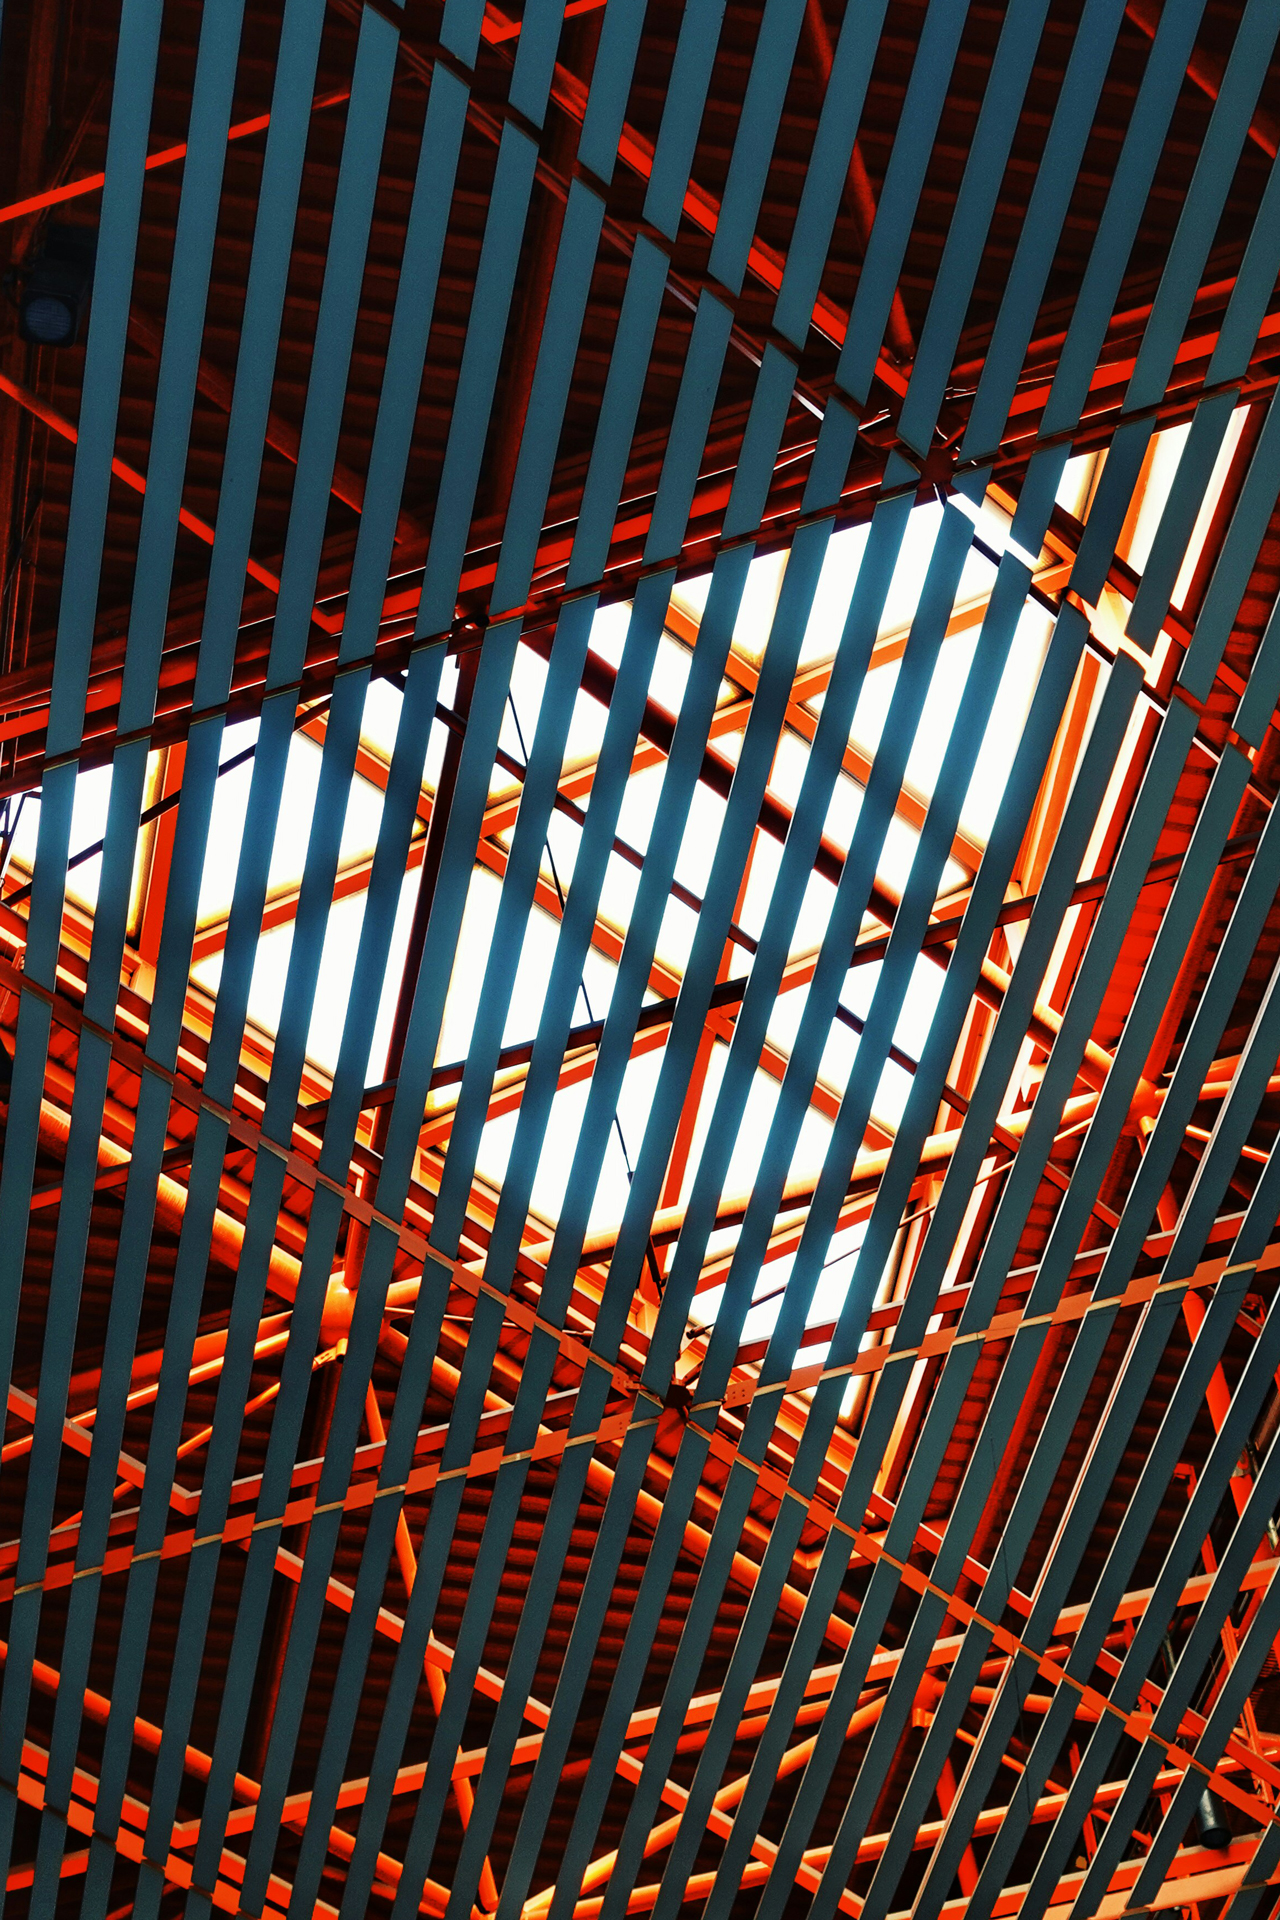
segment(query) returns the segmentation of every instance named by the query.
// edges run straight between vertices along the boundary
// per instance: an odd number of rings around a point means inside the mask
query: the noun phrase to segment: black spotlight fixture
[[[97,238],[94,229],[49,222],[39,253],[23,269],[19,308],[19,334],[33,345],[57,347],[71,345],[77,338],[92,286]]]
[[[1232,1835],[1226,1821],[1225,1811],[1220,1800],[1210,1789],[1206,1788],[1197,1801],[1195,1820],[1201,1845],[1208,1849],[1219,1851],[1226,1849],[1231,1843]]]

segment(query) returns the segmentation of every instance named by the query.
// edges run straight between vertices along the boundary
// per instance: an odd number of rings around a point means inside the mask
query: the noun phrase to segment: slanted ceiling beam
[[[248,0],[243,22],[134,6],[83,42],[104,106],[86,129],[104,168],[0,210],[13,223],[85,201],[101,237],[85,334],[4,385],[49,456],[0,705],[5,791],[30,794],[0,952],[0,1446],[0,1868],[14,1913],[306,1915],[572,1920],[704,1918],[1043,1920],[1220,1903],[1249,1920],[1280,1873],[1280,1752],[1263,1689],[1280,1641],[1280,1213],[1277,551],[1275,7],[1178,6],[1015,0],[998,19],[933,0],[921,14],[781,0],[764,11],[610,7],[288,6],[281,26]],[[228,193],[210,126],[262,142],[252,206]],[[234,382],[204,353],[205,318],[240,330]],[[1072,450],[1105,451],[1078,514],[1062,480]],[[258,498],[268,448],[285,456],[290,498]],[[344,819],[358,794],[373,843],[344,858]],[[271,111],[231,121],[251,78]],[[698,618],[672,588],[707,574]],[[147,182],[172,180],[161,237]],[[225,911],[200,917],[215,863]]]

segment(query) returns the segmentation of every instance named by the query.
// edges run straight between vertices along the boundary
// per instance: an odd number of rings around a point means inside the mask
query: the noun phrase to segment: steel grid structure
[[[11,317],[0,340],[0,1357],[8,1403],[0,1479],[0,1846],[6,1913],[610,1920],[695,1906],[710,1920],[1270,1915],[1280,1887],[1280,624],[1280,14],[1273,0],[528,1],[513,13],[485,0],[7,0],[0,41]],[[87,329],[62,349],[29,343],[16,317],[59,221],[97,236]]]

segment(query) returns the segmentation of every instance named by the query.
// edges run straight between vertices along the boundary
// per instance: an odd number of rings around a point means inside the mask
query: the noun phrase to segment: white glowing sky
[[[1019,627],[960,819],[963,832],[980,844],[991,830],[1051,630],[1049,616],[1029,605]],[[437,1058],[453,1062],[466,1054],[492,938],[501,882],[477,863],[466,906]],[[309,1058],[323,1074],[334,1067],[351,988],[366,896],[362,892],[333,904],[309,1037]],[[906,784],[924,802],[933,792],[979,632],[977,623],[944,642],[907,765]],[[219,922],[230,906],[252,772],[250,763],[219,780],[200,895],[201,926]],[[294,735],[271,866],[272,893],[298,883],[315,801],[321,751],[315,740]],[[830,660],[842,627],[868,534],[862,527],[833,536],[800,653],[802,668]],[[536,907],[528,922],[504,1040],[525,1041],[536,1032],[557,936],[555,917]],[[550,1223],[558,1214],[588,1091],[585,1081],[557,1095],[534,1185],[533,1209]],[[883,635],[909,626],[941,519],[941,508],[923,504],[912,512],[881,625]],[[756,668],[763,658],[786,557],[774,554],[753,563],[734,637],[734,651]],[[697,895],[705,890],[725,809],[721,798],[699,784],[679,854],[676,877]],[[249,1002],[250,1020],[267,1037],[278,1024],[292,938],[288,923],[261,935]],[[1149,466],[1147,495],[1128,537],[1132,563],[1144,564],[1187,429],[1159,435]],[[736,1143],[726,1192],[750,1188],[780,1085],[758,1070]],[[416,866],[406,875],[367,1078],[380,1081],[418,878]],[[915,968],[894,1038],[901,1049],[918,1058],[933,1016],[943,974],[924,959]],[[357,774],[351,785],[342,840],[342,866],[367,858],[376,844],[383,801],[376,785]],[[900,669],[894,658],[869,672],[854,716],[850,742],[870,756],[877,746]],[[663,1055],[655,1049],[632,1061],[617,1112],[634,1162]],[[663,778],[660,765],[632,773],[617,832],[642,854],[648,844]],[[738,917],[748,934],[760,934],[780,863],[781,847],[760,834]],[[103,834],[111,775],[108,767],[83,774],[78,783],[70,845],[82,847]],[[363,724],[364,743],[378,759],[390,760],[400,708],[400,693],[381,680],[369,689]],[[525,747],[534,739],[546,668],[530,649],[520,648],[511,687]],[[816,951],[829,919],[835,889],[817,873],[808,882],[793,941],[793,958]],[[579,693],[563,758],[566,772],[592,760],[603,737],[607,709]],[[649,691],[664,709],[679,712],[691,659],[685,647],[668,635],[659,648]],[[657,960],[676,977],[686,963],[696,924],[695,912],[671,899],[657,936]],[[625,933],[639,877],[635,867],[613,855],[599,905],[602,918]],[[798,796],[810,748],[789,727],[779,742],[770,788],[789,807]],[[627,1175],[613,1135],[592,1214],[592,1230],[616,1223],[625,1203]],[[503,1179],[518,1116],[491,1120],[481,1138],[477,1172],[495,1186]],[[917,833],[900,817],[891,826],[880,862],[881,880],[900,893],[913,860]],[[607,1012],[616,968],[607,954],[591,951],[574,1019]],[[839,1236],[812,1315],[819,1322],[836,1310],[861,1227]],[[837,1099],[844,1090],[858,1047],[851,1028],[835,1025],[822,1060],[821,1083]],[[824,831],[841,848],[850,842],[863,793],[853,778],[839,777]],[[891,1062],[881,1076],[874,1103],[875,1121],[890,1130],[901,1116],[911,1078]],[[785,1055],[797,1032],[807,990],[801,986],[779,996],[769,1023],[769,1042]],[[796,1149],[791,1175],[817,1171],[826,1150],[831,1123],[813,1107]],[[592,649],[615,665],[625,645],[629,608],[615,605],[596,616]],[[547,835],[560,884],[570,885],[580,830],[555,812]],[[1097,462],[1087,455],[1068,464],[1059,498],[1071,512],[1086,511]],[[728,1052],[716,1042],[684,1186],[690,1185]],[[958,609],[989,592],[995,569],[971,552],[955,599]],[[13,850],[16,880],[26,877],[34,853],[39,803],[27,804]],[[878,967],[850,970],[843,1002],[860,1015],[869,1007]],[[71,874],[67,894],[81,909],[95,906],[100,859]],[[706,599],[706,578],[681,583],[676,605],[695,621]],[[425,787],[434,790],[447,736],[436,721],[427,753]],[[216,951],[195,964],[193,981],[216,992],[222,959]],[[253,742],[256,721],[227,728],[223,760]],[[982,534],[996,548],[1006,543],[1008,518],[988,508]],[[746,1338],[768,1330],[777,1302],[752,1309]],[[521,759],[521,740],[508,710],[500,745]],[[517,792],[511,774],[495,766],[490,798]],[[1218,487],[1212,485],[1187,565],[1193,567]],[[966,874],[953,860],[944,873],[943,892],[965,884]],[[767,1267],[759,1291],[781,1284],[788,1262]],[[446,664],[439,698],[451,705],[457,669]],[[723,734],[715,745],[732,762],[742,735]],[[715,1293],[698,1298],[698,1321],[714,1318]],[[1220,485],[1239,427],[1228,435],[1215,480]],[[457,1095],[450,1087],[432,1101],[443,1112]],[[748,957],[735,946],[730,970],[743,972]],[[727,682],[720,703],[736,696]]]

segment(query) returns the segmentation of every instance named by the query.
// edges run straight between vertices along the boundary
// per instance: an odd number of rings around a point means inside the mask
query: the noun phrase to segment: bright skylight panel
[[[550,915],[535,908],[526,923],[503,1033],[503,1045],[512,1045],[527,1041],[536,1033],[543,1009],[553,966],[559,930],[558,924]],[[588,1017],[581,1004],[575,1007],[573,1018],[575,1025]]]
[[[932,794],[959,709],[961,698],[980,632],[974,627],[942,642],[905,771],[905,784],[926,800]],[[850,741],[872,756],[879,746],[901,670],[901,660],[894,660],[867,673],[850,727]]]
[[[614,852],[609,857],[599,899],[597,917],[623,934],[630,926],[641,875],[640,870]]]
[[[388,765],[393,755],[403,700],[400,688],[385,678],[375,678],[370,681],[366,694],[361,724],[361,742]]]
[[[407,952],[409,936],[420,884],[420,867],[412,867],[405,875],[401,884],[377,1014],[365,1078],[366,1085],[377,1085],[386,1077],[387,1057]]]
[[[757,938],[761,936],[782,858],[782,845],[771,837],[761,834],[756,840],[748,883],[738,911],[737,921],[744,931]],[[819,944],[827,927],[835,896],[834,884],[823,875],[813,872],[807,878],[803,899],[788,946],[793,954],[810,952]]]
[[[862,1019],[867,1017],[878,985],[883,962],[877,961],[872,963],[850,968],[846,975],[844,986],[841,993],[841,1004]]]
[[[869,525],[837,531],[829,541],[800,652],[799,665],[805,667],[834,656],[838,648],[869,534]]]
[[[73,855],[105,836],[113,770],[110,765],[79,772],[77,776],[69,841],[69,854]],[[33,868],[38,838],[40,801],[30,798],[24,802],[11,849],[11,859],[29,875]],[[91,912],[96,908],[102,863],[100,854],[70,870],[67,877],[66,894],[76,904]]]
[[[850,727],[850,740],[869,754],[873,754],[878,746],[896,686],[900,664],[896,660],[873,669],[864,676]]]
[[[943,971],[922,955],[915,961],[893,1037],[893,1044],[911,1059],[920,1059],[935,1015],[944,977]],[[835,1019],[826,1038],[818,1075],[820,1082],[840,1098],[844,1096],[856,1063],[861,1036],[850,1024]],[[789,1055],[794,1049],[809,992],[805,984],[777,997],[770,1017],[768,1035],[770,1042]],[[909,1090],[910,1074],[890,1061],[878,1085],[872,1115],[896,1127]],[[841,1004],[863,1021],[869,1012],[882,970],[882,962],[849,969],[841,995]]]
[[[215,788],[201,880],[198,911],[200,925],[226,916],[231,907],[253,769],[252,760],[219,777]],[[254,718],[225,728],[220,755],[222,763],[236,757],[257,740],[259,722]]]
[[[700,782],[695,785],[675,867],[675,878],[700,897],[705,894],[710,877],[726,812],[726,800]]]
[[[750,1191],[755,1179],[764,1142],[776,1102],[778,1085],[758,1070],[754,1077],[734,1143],[722,1189],[724,1195],[738,1196]],[[704,1154],[730,1050],[719,1041],[713,1046],[692,1137],[688,1165],[681,1191],[681,1204],[687,1201],[696,1173]]]
[[[626,784],[618,819],[618,836],[642,855],[647,851],[664,781],[665,762],[641,769],[631,775]]]
[[[1181,455],[1190,433],[1189,422],[1155,435],[1142,500],[1128,543],[1118,546],[1118,553],[1140,574],[1145,568],[1158,525],[1172,487]]]
[[[1056,502],[1077,519],[1083,521],[1105,458],[1104,451],[1074,456],[1066,462],[1056,495]]]
[[[473,869],[455,955],[436,1054],[437,1064],[463,1059],[468,1051],[500,900],[501,881],[487,869],[477,864]]]
[[[692,663],[691,653],[665,633],[660,638],[650,682],[650,693],[655,702],[670,714],[678,715],[682,706]]]
[[[936,1012],[945,976],[944,970],[922,954],[914,964],[894,1033],[894,1043],[911,1058],[918,1060],[922,1055]]]
[[[763,657],[770,637],[779,594],[789,555],[784,551],[759,557],[750,566],[735,626],[733,639],[735,649],[755,662]]]
[[[895,815],[888,824],[878,863],[878,874],[885,881],[893,894],[900,896],[905,892],[919,840],[919,833],[899,816]]]
[[[984,843],[989,838],[1018,748],[1037,681],[1053,630],[1053,617],[1036,605],[1028,604],[1021,615],[960,816],[960,824],[972,837]]]
[[[866,1233],[866,1223],[861,1220],[839,1230],[832,1238],[827,1256],[817,1278],[804,1322],[809,1328],[828,1324],[837,1319],[846,1301],[856,1259]],[[791,1253],[763,1265],[752,1294],[756,1303],[749,1310],[740,1335],[744,1346],[772,1336],[792,1276],[795,1256]],[[726,1287],[722,1284],[698,1294],[691,1317],[691,1326],[696,1329],[714,1326],[722,1307]],[[803,1348],[800,1364],[820,1364],[828,1350],[827,1344]]]
[[[916,506],[908,516],[897,560],[879,622],[879,631],[884,634],[907,626],[914,617],[941,521],[942,509],[931,502]]]
[[[590,650],[616,669],[620,664],[629,633],[631,618],[631,602],[617,602],[599,609],[593,619],[590,640]]]
[[[458,655],[446,653],[442,666],[437,695],[438,703],[448,709],[456,709],[457,701],[457,692],[460,676],[460,660]]]
[[[665,905],[658,935],[655,952],[658,962],[674,974],[681,975],[687,966],[697,929],[698,915],[673,896],[669,896]]]
[[[712,741],[712,746],[719,757],[733,767],[737,766],[744,738],[746,717],[744,713],[742,724],[730,731],[714,734]]]
[[[850,1026],[841,1020],[833,1020],[828,1031],[819,1063],[817,1077],[822,1086],[838,1098],[843,1096],[856,1058],[860,1035]],[[793,1046],[808,997],[809,987],[803,986],[778,997],[769,1027],[769,1038],[789,1054]],[[848,1006],[847,996],[842,995],[842,1002]]]
[[[272,1036],[278,1031],[294,930],[291,922],[263,933],[258,942],[248,998],[247,1015],[249,1021],[265,1034]],[[225,950],[219,948],[192,967],[191,977],[194,982],[216,996],[220,984]]]
[[[798,801],[810,755],[810,744],[787,727],[780,734],[769,779],[769,789],[793,811]]]
[[[961,710],[962,698],[979,637],[977,630],[973,629],[942,643],[905,769],[905,784],[926,800],[932,797],[950,739]]]
[[[336,1070],[352,990],[367,897],[363,891],[335,902],[330,908],[305,1053],[311,1064],[329,1076]],[[247,1006],[248,1020],[265,1035],[274,1036],[279,1030],[294,931],[292,922],[263,933],[258,943]],[[405,876],[386,980],[393,990],[398,983],[418,879],[417,869]],[[366,1085],[381,1080],[394,1010],[395,993],[385,991],[365,1073]],[[215,996],[221,981],[224,952],[220,948],[192,967],[192,980]]]
[[[1042,554],[1030,552],[1013,537],[1011,515],[988,499],[979,509],[963,492],[957,491],[951,497],[951,505],[973,522],[978,540],[999,558],[1008,551],[1034,573],[1040,563]],[[993,561],[975,547],[966,561],[956,598],[958,604],[964,604],[989,587],[991,575],[984,581],[981,568],[993,568]]]
[[[782,1305],[782,1298],[774,1289],[783,1285],[784,1269],[789,1272],[791,1260],[763,1267],[757,1281],[756,1293],[771,1296],[749,1309],[743,1324],[740,1337],[744,1345],[768,1338],[772,1333]],[[726,1288],[722,1284],[698,1295],[690,1319],[691,1329],[709,1329],[716,1324],[721,1312]]]
[[[912,1077],[907,1071],[892,1060],[888,1060],[883,1067],[872,1102],[872,1118],[894,1132],[899,1125],[911,1091]]]
[[[590,1080],[583,1080],[560,1090],[553,1100],[532,1186],[531,1211],[549,1224],[558,1221],[590,1092]],[[628,1064],[617,1114],[633,1167],[662,1061],[660,1052],[641,1056]],[[604,1159],[589,1218],[589,1232],[603,1232],[620,1224],[630,1186],[616,1129],[611,1127],[604,1148]],[[486,1122],[477,1153],[477,1174],[497,1187],[505,1181],[518,1124],[518,1113],[514,1111]]]
[[[936,1011],[944,978],[943,971],[922,955],[915,960],[894,1031],[893,1044],[911,1059],[920,1060]],[[899,1126],[914,1078],[909,1070],[888,1059],[881,1070],[871,1105],[872,1120],[893,1131]],[[822,1079],[843,1097],[857,1062],[858,1036],[841,1022],[834,1027],[823,1061]],[[870,1009],[882,970],[881,962],[849,970],[841,1003],[864,1020]]]
[[[794,1253],[777,1260],[765,1263],[756,1278],[752,1305],[745,1316],[740,1335],[742,1346],[753,1345],[773,1335],[794,1266]],[[690,1319],[691,1331],[709,1330],[720,1317],[726,1292],[725,1284],[698,1293]],[[806,1316],[806,1325],[817,1325],[835,1316],[829,1305],[841,1284],[839,1274],[835,1278],[835,1287],[825,1286],[825,1275],[819,1281],[814,1304]],[[804,1348],[802,1364],[810,1363],[818,1349]],[[846,1288],[850,1268],[846,1260],[843,1280]],[[817,1304],[818,1294],[822,1297],[822,1307]]]
[[[673,604],[695,622],[700,622],[710,590],[712,574],[708,572],[679,581],[673,590],[671,598]]]
[[[1180,607],[1194,577],[1230,467],[1249,412],[1248,407],[1238,407],[1232,414],[1204,496],[1172,595],[1173,605]]]
[[[761,1164],[781,1089],[782,1082],[760,1068],[754,1073],[721,1192],[726,1199],[740,1197],[751,1192],[762,1171]],[[829,1145],[831,1122],[813,1106],[808,1107],[786,1176],[788,1182],[817,1177]],[[729,1050],[719,1044],[713,1048],[705,1095],[701,1103],[690,1164],[696,1167],[705,1148],[708,1133],[715,1116],[715,1104]]]
[[[579,1002],[585,1019],[588,1001],[591,1019],[600,1020],[608,1016],[617,977],[617,963],[592,946],[586,953],[581,971]]]
[[[321,770],[322,750],[317,742],[296,733],[290,744],[269,873],[268,894],[301,883]],[[250,761],[218,779],[201,883],[199,915],[203,925],[227,916],[232,904],[254,764]],[[340,850],[340,867],[372,854],[377,842],[383,806],[382,792],[357,773],[349,787]],[[256,721],[226,730],[222,759],[232,758],[256,738]]]
[[[937,502],[926,502],[914,507],[909,515],[894,571],[879,623],[879,633],[890,634],[909,627],[915,616],[942,521],[943,509]],[[966,558],[955,594],[955,605],[963,605],[989,590],[995,571],[990,561],[972,548]]]
[[[554,808],[547,821],[541,865],[544,877],[554,892],[558,889],[567,897],[572,881],[584,829],[570,816]]]
[[[308,1057],[330,1075],[336,1069],[344,1026],[354,985],[356,961],[368,895],[363,892],[333,904],[326,930],[307,1045]]]
[[[528,647],[518,647],[513,660],[508,698],[504,707],[498,742],[499,750],[520,766],[525,766],[534,748],[537,722],[546,680],[546,663]],[[519,777],[496,759],[489,785],[490,798],[519,787]]]
[[[503,1036],[503,1045],[515,1045],[533,1039],[538,1031],[551,978],[560,928],[551,915],[536,908],[527,921]],[[606,1017],[616,978],[616,965],[604,955],[590,948],[581,969],[582,978],[571,1018],[574,1026]]]
[[[752,662],[760,662],[767,644],[788,555],[784,551],[758,557],[749,567],[733,635],[733,648]],[[691,619],[700,621],[706,604],[712,575],[708,573],[679,583],[672,593],[673,603]]]
[[[960,819],[963,829],[978,840],[987,838],[1011,766],[1052,629],[1051,617],[1030,604],[1021,617]],[[943,642],[905,769],[905,786],[926,803],[932,796],[962,702],[981,631],[974,626]],[[867,674],[852,723],[850,740],[872,758],[879,746],[900,673],[900,661],[891,661]],[[845,837],[834,824],[828,826],[828,836],[840,841]]]
[[[440,718],[434,718],[430,729],[425,756],[422,780],[423,787],[429,793],[434,793],[439,785],[446,746],[451,730]],[[445,655],[437,695],[437,705],[447,710],[456,710],[459,669],[457,656]]]
[[[423,767],[422,786],[427,793],[434,794],[438,788],[442,772],[445,752],[450,730],[448,726],[439,719],[434,719],[429,733]]]
[[[595,760],[599,753],[604,737],[609,709],[580,688],[575,696],[563,753],[562,764],[565,769],[572,769]],[[579,804],[586,805],[585,797],[580,797]]]
[[[770,1044],[789,1056],[793,1048],[807,1000],[809,988],[806,982],[775,996],[770,1013],[767,1030],[767,1037]]]
[[[836,1019],[831,1022],[824,1044],[817,1075],[819,1082],[838,1098],[843,1096],[855,1061],[859,1043],[859,1033],[846,1022]],[[778,995],[770,1015],[768,1033],[769,1042],[789,1057],[794,1048],[808,1000],[809,986],[807,982]],[[865,1016],[880,969],[878,965],[850,971],[841,994],[841,1005],[861,1018]]]
[[[844,851],[850,846],[864,799],[864,789],[843,772],[835,782],[828,805],[822,836]]]
[[[349,786],[339,856],[339,868],[359,858],[371,857],[376,847],[380,831],[384,801],[383,791],[369,780],[356,773]],[[286,821],[282,807],[281,830],[277,836],[277,848],[282,854],[291,837],[291,831],[300,829],[301,821]],[[313,743],[299,738],[294,744],[312,748],[315,756],[313,766],[315,779],[318,784],[320,751]],[[306,831],[309,836],[314,802],[313,797],[306,821]]]
[[[849,1287],[866,1230],[865,1223],[860,1222],[833,1236],[822,1268],[819,1274],[806,1320],[808,1326],[821,1325],[838,1319],[848,1297]],[[826,1348],[806,1348],[805,1363],[814,1364],[820,1355],[825,1356]]]

